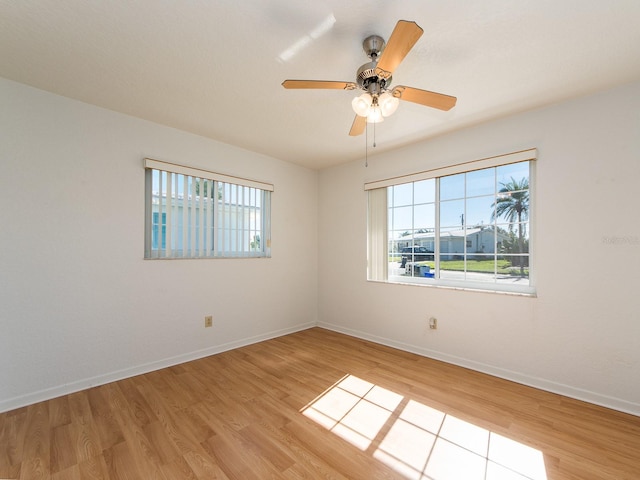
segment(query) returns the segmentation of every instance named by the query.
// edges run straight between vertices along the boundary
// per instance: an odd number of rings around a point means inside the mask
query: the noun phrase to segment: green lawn
[[[466,263],[467,268],[466,270],[470,272],[487,273],[494,273],[494,264],[493,260],[468,260]],[[442,270],[457,271],[465,271],[465,262],[462,260],[444,260],[439,263]],[[497,260],[497,273],[502,274],[519,274],[519,267],[512,267],[510,262],[506,260]],[[424,262],[418,262],[419,265],[428,265],[431,269],[435,269],[435,263],[432,261],[428,261]],[[525,275],[528,275],[528,267],[524,267]]]

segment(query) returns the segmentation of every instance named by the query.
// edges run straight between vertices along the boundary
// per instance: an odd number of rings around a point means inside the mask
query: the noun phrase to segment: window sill
[[[432,280],[425,280],[419,279],[416,281],[415,277],[410,281],[406,280],[402,277],[395,277],[386,281],[380,280],[367,280],[371,282],[389,284],[433,288],[447,290],[467,291],[471,292],[495,294],[533,298],[537,298],[537,294],[534,287],[528,287],[516,290],[510,289],[499,289],[489,288],[485,285],[471,284],[467,285],[438,283]]]

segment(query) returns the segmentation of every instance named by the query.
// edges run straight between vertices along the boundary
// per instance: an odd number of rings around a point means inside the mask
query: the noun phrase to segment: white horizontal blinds
[[[533,149],[525,150],[497,156],[462,163],[412,174],[389,178],[365,183],[364,190],[370,190],[439,177],[445,176],[493,167],[530,160],[536,160],[537,156],[537,149]]]
[[[178,172],[162,170],[155,167],[174,168],[172,164],[145,159],[146,173],[147,199],[145,209],[147,220],[145,230],[145,258],[191,258],[269,256],[263,242],[270,232],[265,233],[265,225],[270,228],[270,223],[264,224],[263,198],[271,196],[273,185],[248,180],[246,184],[236,184],[222,179],[242,179],[186,167],[180,167]],[[267,186],[266,190],[255,186]]]

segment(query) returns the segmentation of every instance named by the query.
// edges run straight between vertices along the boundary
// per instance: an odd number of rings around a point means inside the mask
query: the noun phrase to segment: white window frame
[[[272,184],[218,173],[196,168],[145,158],[145,240],[144,259],[238,258],[271,257],[271,195],[274,189]],[[154,176],[159,190],[154,192]],[[210,195],[199,193],[211,191]]]
[[[368,245],[367,251],[368,259],[367,280],[399,284],[424,285],[429,286],[531,295],[535,295],[535,257],[534,252],[535,238],[535,166],[537,158],[537,150],[535,148],[472,161],[407,175],[378,180],[365,183],[364,188],[368,195],[368,227],[367,231]],[[437,278],[426,278],[410,276],[404,277],[389,277],[388,268],[387,187],[431,179],[438,179],[447,176],[529,161],[529,194],[530,198],[529,211],[529,285],[513,285],[497,283],[474,282],[467,280],[456,280]],[[439,213],[439,188],[436,188],[436,229],[434,255],[435,266],[439,265],[440,250]]]

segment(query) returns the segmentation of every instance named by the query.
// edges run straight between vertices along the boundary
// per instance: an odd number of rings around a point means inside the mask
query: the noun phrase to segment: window
[[[272,185],[145,158],[146,177],[145,232],[145,258],[183,258],[270,257],[270,218]]]
[[[531,250],[531,183],[536,154],[535,149],[417,174],[365,184],[365,189],[369,191],[368,266],[368,279],[398,283],[426,284],[528,293],[533,293]]]

